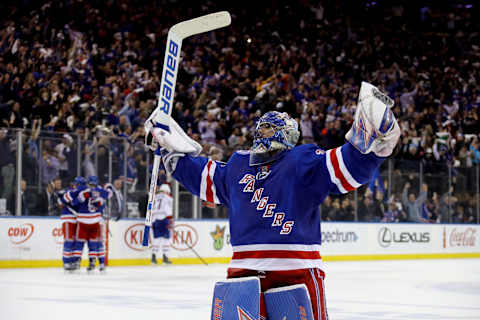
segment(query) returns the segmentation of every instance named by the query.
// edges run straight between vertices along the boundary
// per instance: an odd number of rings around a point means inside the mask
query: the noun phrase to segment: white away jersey
[[[152,220],[162,220],[168,217],[168,216],[172,216],[173,208],[173,200],[171,196],[165,193],[161,192],[155,195],[154,208],[153,206],[152,215]]]

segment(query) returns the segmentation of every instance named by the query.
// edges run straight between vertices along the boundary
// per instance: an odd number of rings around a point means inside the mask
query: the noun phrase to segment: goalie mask
[[[250,165],[259,165],[273,161],[282,151],[292,149],[296,144],[300,135],[297,122],[286,113],[282,113],[275,111],[270,111],[265,114],[258,120],[255,131],[253,145],[250,151]]]

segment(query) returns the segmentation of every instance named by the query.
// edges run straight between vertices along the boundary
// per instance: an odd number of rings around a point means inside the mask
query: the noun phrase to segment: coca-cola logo
[[[132,225],[131,226],[127,228],[124,234],[124,240],[126,245],[131,249],[137,251],[143,251],[148,248],[142,245],[144,230],[144,224],[140,223]],[[151,235],[149,235],[149,243],[151,243]]]
[[[476,244],[476,230],[473,228],[469,227],[465,229],[461,229],[453,228],[451,232],[450,233],[448,241],[449,246],[454,247],[474,247]],[[446,241],[444,241],[444,246],[445,248]],[[445,233],[445,228],[444,230],[444,235]]]
[[[188,250],[194,247],[198,242],[198,234],[196,230],[192,226],[185,224],[176,224],[173,229],[173,233],[171,241],[171,247],[177,250],[182,251]]]
[[[31,223],[26,223],[19,226],[14,227],[10,227],[8,230],[8,236],[13,244],[21,244],[27,241],[32,236],[34,231],[34,227]]]
[[[64,233],[62,228],[60,227],[57,227],[53,228],[51,233],[55,243],[59,244],[63,244],[64,242]]]

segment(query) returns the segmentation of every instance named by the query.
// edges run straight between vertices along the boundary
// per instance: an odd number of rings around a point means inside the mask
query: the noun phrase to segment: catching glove
[[[362,82],[353,125],[346,135],[346,140],[350,142],[354,147],[364,154],[369,153],[373,151],[378,157],[388,157],[393,151],[397,143],[401,133],[400,128],[391,109],[394,103],[391,99],[374,86],[366,82]]]

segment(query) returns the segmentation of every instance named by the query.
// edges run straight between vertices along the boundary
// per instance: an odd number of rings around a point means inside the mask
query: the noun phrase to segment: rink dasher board
[[[320,252],[325,261],[408,259],[425,258],[480,258],[480,226],[468,224],[416,224],[350,223],[324,222],[321,227],[322,231],[322,244]],[[0,268],[49,267],[58,267],[62,265],[63,236],[60,218],[30,217],[0,217]],[[193,249],[209,263],[228,263],[232,254],[228,224],[228,220],[177,220],[171,234],[169,255],[174,264],[200,264],[201,262],[189,247]],[[151,250],[141,246],[143,234],[143,219],[123,219],[109,222],[108,253],[109,265],[150,265]],[[83,257],[84,264],[87,259],[87,250],[84,248]]]

